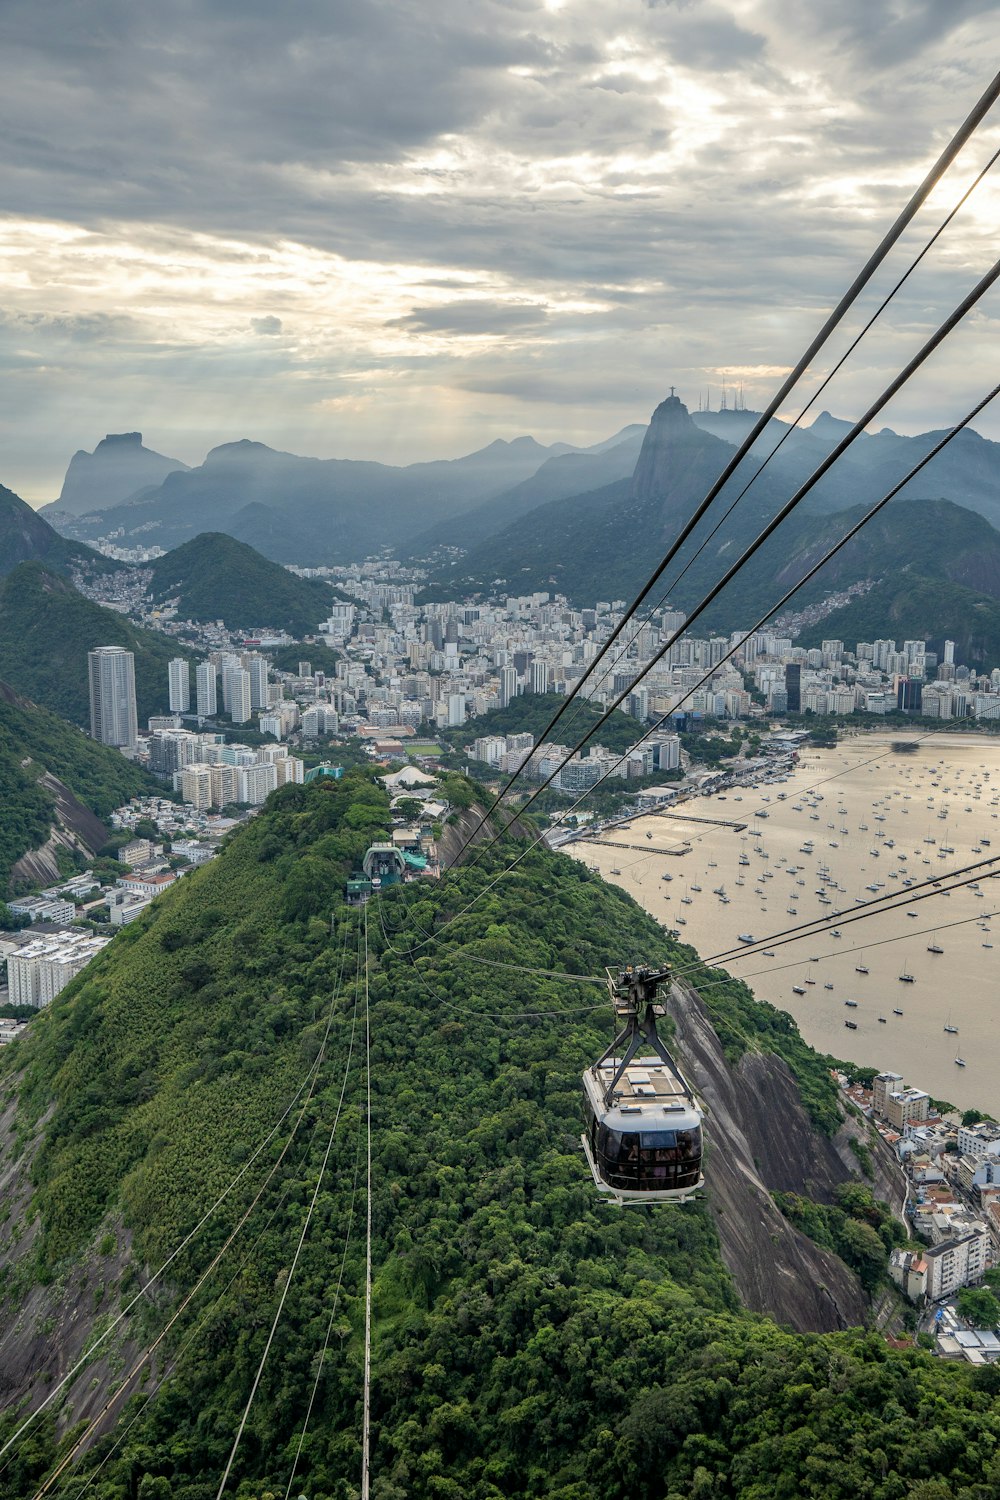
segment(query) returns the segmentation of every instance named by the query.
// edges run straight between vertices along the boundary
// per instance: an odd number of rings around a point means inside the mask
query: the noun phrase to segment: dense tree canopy
[[[889,1348],[877,1332],[800,1337],[743,1311],[721,1260],[708,1206],[612,1211],[597,1198],[579,1148],[581,1071],[609,1039],[610,1015],[598,989],[531,970],[596,975],[610,956],[687,957],[631,899],[573,861],[535,849],[495,888],[500,853],[443,881],[400,888],[358,913],[343,907],[343,882],[369,841],[388,831],[388,799],[363,772],[281,789],[213,862],[154,903],[49,1009],[0,1062],[20,1090],[18,1138],[33,1155],[33,1245],[6,1278],[4,1320],[32,1298],[73,1285],[85,1264],[99,1268],[93,1317],[113,1312],[137,1283],[127,1265],[156,1266],[246,1163],[246,1176],[132,1316],[116,1370],[162,1328],[168,1313],[221,1246],[276,1160],[286,1125],[258,1160],[251,1155],[319,1064],[299,1129],[234,1249],[171,1330],[152,1379],[53,1489],[68,1500],[86,1483],[97,1500],[212,1500],[280,1299],[343,1087],[345,1091],[327,1173],[228,1487],[246,1500],[288,1493],[343,1500],[357,1495],[364,1302],[364,1033],[371,1022],[373,1197],[373,1496],[380,1500],[688,1500],[688,1496],[836,1500],[989,1500],[1000,1485],[1000,1415],[990,1371],[975,1375]],[[789,1018],[706,970],[700,988],[731,1058],[752,1047],[786,1056],[815,1119],[830,1125],[837,1109],[825,1064],[803,1044]],[[859,1263],[893,1234],[861,1184],[844,1195],[830,1222]],[[31,1494],[53,1459],[57,1431],[50,1411],[0,1476],[3,1500]],[[316,1373],[316,1408],[293,1475],[293,1462]],[[0,1252],[15,1249],[17,1229],[0,1230]]]

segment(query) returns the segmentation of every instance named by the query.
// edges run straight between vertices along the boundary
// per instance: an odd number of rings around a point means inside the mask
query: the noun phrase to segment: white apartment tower
[[[188,662],[182,658],[171,659],[168,667],[169,705],[171,713],[188,713],[190,709],[190,674]]]
[[[215,664],[210,660],[197,665],[196,674],[197,712],[199,717],[214,717],[217,713],[217,674]]]
[[[250,677],[250,692],[251,708],[256,709],[265,709],[269,706],[268,691],[268,661],[264,656],[252,655],[247,659],[247,666]]]
[[[250,673],[241,667],[225,667],[223,671],[223,698],[234,724],[247,722],[251,716],[251,684]]]
[[[135,748],[138,732],[133,653],[119,646],[105,646],[88,652],[91,736],[103,743],[124,748]]]

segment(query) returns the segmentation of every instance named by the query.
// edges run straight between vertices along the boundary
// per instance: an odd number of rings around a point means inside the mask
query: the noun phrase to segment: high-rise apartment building
[[[549,662],[535,660],[531,665],[530,669],[531,691],[536,694],[544,694],[548,692],[549,684]]]
[[[224,667],[223,672],[223,699],[234,724],[247,722],[251,716],[251,684],[250,673],[242,667]]]
[[[171,713],[186,713],[190,711],[190,672],[188,662],[182,658],[175,658],[170,661],[168,668],[169,706]]]
[[[248,658],[247,667],[250,677],[250,700],[252,709],[267,709],[269,700],[268,677],[269,664],[265,656],[253,655]]]
[[[218,712],[217,683],[217,672],[214,662],[208,660],[198,665],[196,672],[196,691],[197,713],[199,717],[214,717]]]
[[[119,646],[106,646],[88,652],[91,736],[105,744],[126,748],[135,748],[138,732],[133,653]]]

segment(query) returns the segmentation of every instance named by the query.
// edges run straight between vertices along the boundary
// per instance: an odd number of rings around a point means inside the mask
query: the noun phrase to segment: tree
[[[985,1287],[964,1287],[959,1290],[957,1304],[959,1315],[973,1327],[985,1329],[994,1329],[1000,1322],[1000,1301],[992,1291]]]

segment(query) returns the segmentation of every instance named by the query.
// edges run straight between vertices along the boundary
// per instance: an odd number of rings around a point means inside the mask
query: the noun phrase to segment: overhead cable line
[[[992,918],[1000,914],[998,910],[979,912],[972,916],[922,929],[906,930],[894,936],[867,941],[854,947],[839,948],[820,955],[820,959],[847,956],[937,933]],[[765,969],[753,971],[747,975],[732,976],[732,981],[741,983],[753,978],[802,966],[800,958],[778,965],[770,965]],[[707,980],[701,987],[709,987],[717,982],[724,983],[729,981]]]
[[[721,666],[739,651],[756,631],[806,583],[813,577],[928,463],[954,439],[1000,392],[999,383],[955,426],[947,432],[921,460],[836,543],[747,631],[676,705],[653,724],[633,746],[633,750],[650,738],[672,714],[708,681]],[[407,951],[412,953],[438,939],[445,930],[464,915],[519,865],[526,856],[545,839],[544,830],[532,840],[470,901],[443,924],[441,928]],[[623,755],[565,811],[567,816],[578,810],[587,797],[619,769],[627,757]],[[486,848],[497,842],[495,837]]]
[[[705,964],[731,961],[743,954],[756,954],[764,948],[776,948],[811,937],[821,936],[834,925],[844,926],[859,921],[897,911],[925,900],[949,894],[954,890],[976,883],[981,879],[997,878],[998,871],[981,872],[978,866],[970,866],[953,873],[969,876],[945,887],[943,882],[933,882],[940,888],[917,891],[913,889],[891,893],[891,898],[878,898],[886,904],[861,903],[792,928],[787,928],[754,944],[742,944],[699,960]]]
[[[787,929],[762,939],[756,943],[673,967],[672,978],[681,979],[703,976],[705,969],[721,962],[731,963],[738,958],[759,956],[761,952],[814,937],[822,937],[837,922],[844,926],[897,911],[918,901],[943,896],[983,879],[998,878],[999,872],[987,872],[987,875],[973,875],[948,887],[914,896],[912,892],[892,893],[896,904],[876,908],[872,902],[801,926],[811,930]],[[570,1014],[575,1015],[605,1009],[607,1002],[566,1008],[549,1008],[537,1011],[493,1012],[458,1003],[432,990],[424,974],[411,958],[410,967],[424,991],[437,1003],[462,1015],[509,1025],[524,1020],[535,1020]],[[942,930],[979,920],[985,914],[979,913],[971,917],[925,929],[901,933],[896,937],[869,941],[863,947],[876,947],[899,941],[905,941],[926,932]],[[705,986],[728,982],[735,983],[788,967],[797,967],[803,960],[798,959],[787,965],[773,965],[745,976],[733,976],[727,981],[699,978],[699,984]],[[452,955],[452,960],[459,963],[477,961],[469,955]],[[859,950],[848,948],[833,953],[847,954]],[[538,972],[527,968],[528,975]]]
[[[298,1440],[283,1500],[289,1500],[323,1372],[338,1309],[352,1233],[359,1176],[361,1132],[360,1119],[356,1145],[354,1175],[343,1251],[329,1318],[301,1431]]]
[[[588,703],[638,639],[640,634],[666,602],[757,480],[818,400],[887,307],[893,300],[1000,157],[998,148],[875,310],[840,358],[755,470],[658,599],[649,609],[620,654],[608,663],[586,697],[580,696],[580,689],[593,672],[604,653],[599,654],[569,696],[566,704],[559,709],[539,736],[539,743],[545,742],[554,726],[569,706],[569,699],[575,699],[575,709],[570,723],[578,722],[581,703]],[[508,794],[522,771],[520,766],[510,777],[486,815],[490,816]],[[626,618],[631,617],[639,607],[638,599],[626,612]]]
[[[292,1143],[312,1098],[330,1031],[335,1003],[339,995],[346,951],[346,931],[344,945],[341,955],[341,966],[335,985],[320,1053],[312,1071],[310,1089],[291,1133],[286,1140],[279,1155],[245,1212],[220,1249],[155,1338],[143,1351],[123,1380],[119,1381],[102,1408],[88,1423],[84,1431],[35,1493],[33,1500],[41,1500],[68,1467],[72,1465],[105,1417],[109,1414],[145,1365],[151,1360],[157,1349],[223,1259],[249,1219],[268,1185],[275,1175]]]
[[[581,739],[571,748],[507,824],[489,842],[478,847],[470,863],[474,863],[546,789],[569,761],[601,728],[646,675],[658,664],[677,641],[717,598],[778,529],[872,421],[991,288],[1000,276],[999,259],[958,305],[816,468],[811,475],[761,530],[752,542],[692,611],[684,624],[672,633],[631,685],[618,695]],[[770,609],[764,619],[769,618],[780,605]],[[795,586],[802,588],[805,578]],[[893,494],[903,486],[896,485]]]
[[[668,550],[589,668],[543,731],[543,738],[549,734],[579,692],[587,678],[611,648],[624,629],[630,616],[658,582],[682,546],[700,522],[822,347],[884,260],[940,179],[1000,96],[1000,76],[998,72],[936,161],[808,347],[752,427]],[[506,787],[461,846],[461,852],[493,813],[505,793]]]
[[[607,1001],[593,1005],[541,1011],[497,1013],[459,1004],[433,990],[421,970],[411,961],[410,966],[422,989],[436,1003],[465,1016],[509,1026],[523,1020],[545,1019],[562,1014],[581,1014],[606,1009]],[[802,958],[744,975],[733,975],[723,978],[706,977],[703,971],[717,960],[710,958],[673,967],[671,977],[676,980],[696,979],[698,990],[745,984],[748,979],[801,966]],[[836,957],[913,939],[918,936],[968,924],[1000,913],[985,913],[924,929],[904,932],[892,937],[868,941],[857,948],[840,948],[822,956]],[[735,956],[759,954],[759,944],[752,948],[742,947]],[[786,938],[785,942],[799,941],[803,936],[823,936],[823,931]],[[854,920],[863,920],[869,916],[880,915],[879,911],[862,911]],[[761,944],[784,945],[776,938],[761,939]],[[973,882],[957,882],[953,890]],[[931,891],[930,896],[949,893]],[[463,961],[465,955],[458,955],[458,962]]]
[[[427,993],[450,1009],[462,1014],[469,1014],[497,1021],[503,1024],[511,1024],[517,1021],[543,1019],[560,1015],[571,1015],[606,1008],[606,1000],[594,1005],[583,1005],[574,1007],[514,1012],[488,1012],[461,1005],[431,991],[424,975],[407,952],[393,948],[386,932],[382,910],[379,903],[379,915],[384,938],[389,952],[401,960],[408,963],[411,970]],[[452,955],[453,962],[464,962],[464,954]],[[607,981],[606,977],[600,983],[606,987]],[[560,979],[577,977],[560,975]]]
[[[364,917],[365,965],[364,972],[365,1002],[366,1092],[366,1252],[362,1446],[361,1500],[369,1500],[370,1486],[370,1410],[371,1354],[372,1272],[372,1168],[371,1145],[371,1075],[368,920],[366,905]]]
[[[73,1500],[80,1500],[121,1445],[128,1432],[146,1411],[149,1405],[181,1362],[186,1353],[254,1256],[285,1203],[292,1184],[292,1178],[288,1178],[278,1200],[251,1246],[224,1287],[207,1306],[198,1320],[189,1331],[178,1349],[171,1356],[156,1383],[156,1388],[136,1410],[124,1427],[117,1428],[115,1441],[98,1464],[89,1472],[85,1482]],[[318,1128],[318,1121],[312,1130],[306,1149],[306,1155]],[[123,1382],[118,1391],[126,1389]]]
[[[263,1375],[290,1288],[293,1282],[303,1247],[324,1180],[341,1114],[350,1073],[357,1023],[358,985],[356,980],[350,1037],[339,1096],[324,1155],[318,1171],[315,1184],[292,1259],[286,1275],[278,1303],[248,1398],[243,1411],[216,1495],[216,1500],[221,1500],[240,1444],[249,1414]]]
[[[249,1170],[252,1165],[272,1140],[308,1085],[309,1090],[295,1123],[277,1160],[266,1178],[253,1202],[257,1201],[261,1193],[273,1176],[296,1134],[312,1095],[324,1055],[325,1036],[319,1054],[276,1123],[253,1152],[244,1165],[197,1223],[105,1329],[88,1347],[80,1358],[56,1384],[42,1402],[31,1412],[0,1448],[0,1458],[17,1442],[27,1429],[81,1370],[96,1350],[122,1322],[128,1314],[192,1241]],[[332,1005],[326,1026],[328,1035],[333,1012]],[[245,1215],[239,1227],[247,1220]]]

